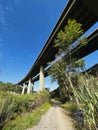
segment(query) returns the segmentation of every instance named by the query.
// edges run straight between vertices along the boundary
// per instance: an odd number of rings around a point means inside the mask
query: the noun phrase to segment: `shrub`
[[[77,111],[78,107],[76,103],[71,102],[67,102],[61,106],[64,108],[72,114]]]
[[[42,115],[49,109],[51,105],[50,104],[46,102],[47,103],[45,103],[37,109],[35,110],[31,113],[22,115],[23,116],[19,116],[14,120],[9,122],[4,126],[3,130],[24,130],[24,129],[32,127],[36,125],[39,121]]]
[[[39,107],[46,102],[49,101],[49,93],[47,92],[43,92],[30,94],[22,95],[16,94],[14,95],[7,92],[6,93],[4,92],[0,92],[0,128],[2,128],[5,124],[6,123],[10,120],[12,120],[16,118],[17,118],[18,115],[22,115],[24,112],[28,112],[33,110]]]
[[[87,76],[83,75],[80,78],[79,76],[79,80],[78,84],[79,86],[76,90],[76,95],[78,98],[81,104],[82,104],[82,108],[84,117],[84,122],[86,129],[93,130],[97,130],[98,120],[98,88],[97,79],[92,76],[88,75]]]
[[[0,92],[0,128],[2,128],[2,127],[6,122],[12,118],[14,113],[15,99],[11,97],[13,96],[9,95],[11,94]]]

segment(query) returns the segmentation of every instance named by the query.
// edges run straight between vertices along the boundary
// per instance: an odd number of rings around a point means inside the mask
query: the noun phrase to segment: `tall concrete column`
[[[22,90],[22,94],[24,94],[25,90],[25,84],[24,82]]]
[[[25,92],[25,88],[26,90],[27,86],[24,82],[22,90],[22,94],[26,93]]]
[[[44,89],[44,70],[43,66],[40,66],[40,80],[39,91],[43,91]]]
[[[29,94],[32,90],[32,81],[31,83],[32,79],[30,77],[27,89],[27,94]]]

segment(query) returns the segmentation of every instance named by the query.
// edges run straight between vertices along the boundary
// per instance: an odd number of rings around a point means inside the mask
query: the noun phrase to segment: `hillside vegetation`
[[[5,130],[10,130],[19,129],[24,130],[24,128],[27,128],[31,126],[31,127],[39,121],[40,117],[50,106],[48,102],[49,102],[49,93],[45,92],[29,94],[22,95],[18,94],[10,94],[9,92],[5,92],[1,91],[0,94],[0,129]]]
[[[21,93],[22,89],[23,88],[21,88],[17,85],[15,85],[11,83],[7,82],[9,83],[6,83],[0,82],[0,90],[6,92],[7,91],[17,93]]]

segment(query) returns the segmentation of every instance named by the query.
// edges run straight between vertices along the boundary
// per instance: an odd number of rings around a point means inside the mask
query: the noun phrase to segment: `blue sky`
[[[24,77],[32,66],[39,54],[47,40],[60,16],[67,2],[67,0],[0,0],[0,81],[7,82],[17,83],[19,81]],[[98,63],[98,61],[97,54],[98,56],[98,51],[85,58],[86,60],[87,58],[86,64],[87,68],[88,68],[97,63]],[[45,80],[45,86],[48,87],[53,86],[50,88],[53,88],[58,85],[54,84],[51,84],[51,80],[48,76]],[[98,23],[96,23],[86,34],[90,33],[98,27]],[[38,82],[35,83],[35,88],[38,88]]]

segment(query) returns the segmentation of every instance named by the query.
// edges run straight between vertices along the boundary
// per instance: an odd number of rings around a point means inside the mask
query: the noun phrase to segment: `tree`
[[[51,75],[52,81],[57,81],[57,82],[59,85],[59,90],[64,92],[61,94],[63,95],[66,90],[68,94],[70,97],[70,88],[72,92],[79,107],[80,102],[82,104],[82,108],[84,117],[84,123],[86,127],[86,129],[91,130],[97,130],[98,118],[98,79],[93,77],[94,76],[88,75],[86,72],[85,75],[79,72],[82,72],[79,70],[84,70],[84,65],[85,67],[84,60],[78,60],[78,57],[72,57],[73,50],[77,51],[78,48],[82,46],[87,44],[87,38],[79,38],[83,33],[82,25],[75,20],[68,20],[68,22],[66,26],[65,25],[64,30],[60,30],[60,32],[58,33],[54,42],[55,43],[54,47],[57,47],[59,51],[58,52],[54,61],[50,63],[51,67],[49,73]]]
[[[20,87],[11,83],[7,82],[9,83],[6,83],[0,82],[0,90],[3,91],[8,91],[17,93],[21,93],[21,91],[22,91]]]
[[[72,52],[73,48],[77,49],[83,45],[85,45],[87,43],[87,39],[86,38],[78,39],[83,33],[82,24],[78,23],[77,22],[77,21],[73,19],[74,20],[69,19],[67,24],[64,28],[64,30],[60,30],[60,31],[57,35],[55,40],[54,41],[55,45],[54,46],[56,49],[57,47],[59,51],[58,52],[56,55],[56,57],[54,61],[49,64],[51,64],[51,68],[49,72],[50,76],[51,74],[52,81],[54,81],[56,80],[59,85],[61,89],[60,90],[64,89],[64,87],[70,97],[70,93],[69,90],[72,89],[72,90],[75,95],[75,92],[73,84],[71,79],[72,75],[73,75],[78,72],[78,69],[79,71],[81,67],[82,69],[84,65],[84,61],[78,60],[80,61],[76,61],[76,59],[72,57]],[[78,104],[78,101],[77,102]]]

